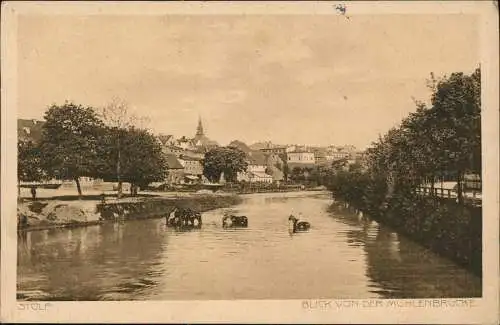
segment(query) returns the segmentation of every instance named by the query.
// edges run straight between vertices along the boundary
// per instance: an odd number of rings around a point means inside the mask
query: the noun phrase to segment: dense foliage
[[[82,195],[80,183],[80,177],[102,178],[113,181],[125,181],[131,183],[133,189],[146,186],[151,182],[162,181],[166,178],[167,169],[166,162],[159,143],[154,136],[144,129],[137,128],[129,123],[112,126],[104,121],[94,108],[68,103],[59,106],[53,105],[45,112],[45,121],[42,132],[42,138],[39,146],[29,142],[18,142],[18,172],[20,181],[39,181],[46,177],[52,177],[65,180],[74,180],[77,186],[78,194]]]
[[[427,108],[422,102],[417,102],[417,110],[404,120],[399,128],[392,129],[368,150],[369,173],[373,175],[380,175],[389,180],[395,191],[411,188],[428,181],[432,185],[438,179],[453,179],[457,182],[458,188],[459,202],[463,202],[462,189],[464,174],[469,173],[481,174],[481,157],[480,72],[478,68],[473,74],[454,73],[449,76],[436,81],[433,76],[430,85],[433,92],[431,100],[432,106]]]
[[[416,111],[402,121],[400,127],[391,129],[367,150],[365,165],[347,169],[343,168],[336,169],[328,181],[328,186],[335,198],[346,202],[355,208],[393,226],[430,247],[480,272],[481,268],[481,208],[464,204],[463,191],[464,175],[468,173],[481,176],[480,69],[469,75],[454,73],[437,81],[432,75],[429,85],[433,91],[430,108],[418,101]],[[415,194],[415,189],[424,183],[429,183],[431,188],[438,179],[453,180],[457,183],[457,201],[430,196],[424,197]]]
[[[46,112],[44,117],[46,121],[43,126],[41,146],[42,165],[44,169],[49,175],[65,179],[72,179],[76,182],[79,195],[82,195],[79,178],[83,176],[93,177],[96,173],[96,163],[99,159],[98,148],[99,131],[103,128],[103,124],[92,107],[85,107],[68,102],[61,106],[52,105]]]
[[[167,166],[160,144],[153,135],[144,130],[131,127],[127,129],[107,128],[105,135],[101,141],[102,145],[101,162],[100,177],[109,181],[123,181],[132,184],[132,187],[144,187],[152,182],[163,181],[166,177]],[[120,168],[118,175],[116,167],[119,163]],[[117,145],[118,140],[120,144]]]
[[[31,182],[40,181],[46,178],[46,175],[41,165],[41,153],[39,147],[31,141],[21,141],[21,139],[18,143],[18,180],[20,181]]]
[[[220,147],[209,150],[206,154],[203,163],[203,173],[205,177],[212,182],[218,182],[223,174],[226,181],[231,182],[235,182],[237,179],[237,173],[246,171],[248,166],[246,155],[242,150],[234,147]]]

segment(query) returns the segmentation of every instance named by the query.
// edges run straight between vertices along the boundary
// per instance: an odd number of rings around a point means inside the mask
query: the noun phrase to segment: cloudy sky
[[[363,15],[346,18],[338,15],[304,16],[269,15],[141,16],[36,16],[21,16],[18,25],[18,86],[19,118],[41,118],[48,105],[69,100],[85,105],[102,106],[116,97],[126,101],[136,112],[151,118],[149,127],[158,133],[193,136],[200,114],[208,136],[222,144],[237,139],[250,143],[267,139],[277,143],[352,144],[363,148],[415,109],[412,98],[427,99],[429,95],[425,82],[431,71],[438,75],[458,71],[471,72],[478,64],[478,27],[473,16],[457,15]]]

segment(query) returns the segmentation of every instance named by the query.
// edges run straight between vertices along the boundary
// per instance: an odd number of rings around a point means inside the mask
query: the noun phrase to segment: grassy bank
[[[202,212],[214,209],[229,207],[241,202],[241,198],[236,195],[211,195],[193,194],[176,197],[152,196],[146,196],[110,201],[103,203],[98,200],[42,200],[18,203],[18,230],[24,231],[89,226],[109,222],[137,219],[162,218],[175,207],[189,207]]]

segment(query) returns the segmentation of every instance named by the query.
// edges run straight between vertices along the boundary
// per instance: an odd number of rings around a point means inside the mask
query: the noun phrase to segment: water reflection
[[[18,233],[18,289],[24,299],[30,299],[30,293],[38,292],[38,300],[157,300],[180,299],[290,299],[313,298],[442,297],[473,296],[480,294],[480,281],[454,264],[435,255],[374,221],[344,209],[330,209],[331,200],[327,194],[276,193],[268,194],[245,195],[243,203],[233,208],[234,213],[245,215],[249,218],[249,228],[222,229],[223,209],[204,212],[202,230],[179,232],[166,227],[163,219],[135,221],[84,228]],[[302,212],[311,225],[310,232],[290,234],[288,230],[289,211]],[[42,298],[39,292],[46,293]]]
[[[382,226],[367,217],[353,218],[354,213],[348,209],[337,207],[331,210],[336,219],[352,225],[359,225],[358,229],[351,230],[347,234],[349,242],[353,245],[362,245],[367,254],[367,274],[372,282],[373,291],[387,298],[438,298],[480,297],[482,284],[480,278],[461,268],[451,261],[439,256],[408,239],[399,235],[388,227]]]
[[[164,236],[162,229],[154,228],[149,224],[138,222],[129,222],[122,224],[108,224],[97,227],[51,230],[25,233],[25,240],[18,245],[18,287],[20,291],[40,290],[50,294],[50,299],[57,300],[89,300],[116,299],[122,292],[140,294],[140,290],[145,290],[155,285],[150,275],[160,264],[159,256],[168,243],[168,237]]]

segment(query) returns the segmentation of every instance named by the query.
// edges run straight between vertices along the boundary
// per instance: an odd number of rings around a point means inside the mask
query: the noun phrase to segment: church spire
[[[201,118],[199,115],[197,130],[196,135],[199,136],[204,135],[204,132],[202,124]]]

